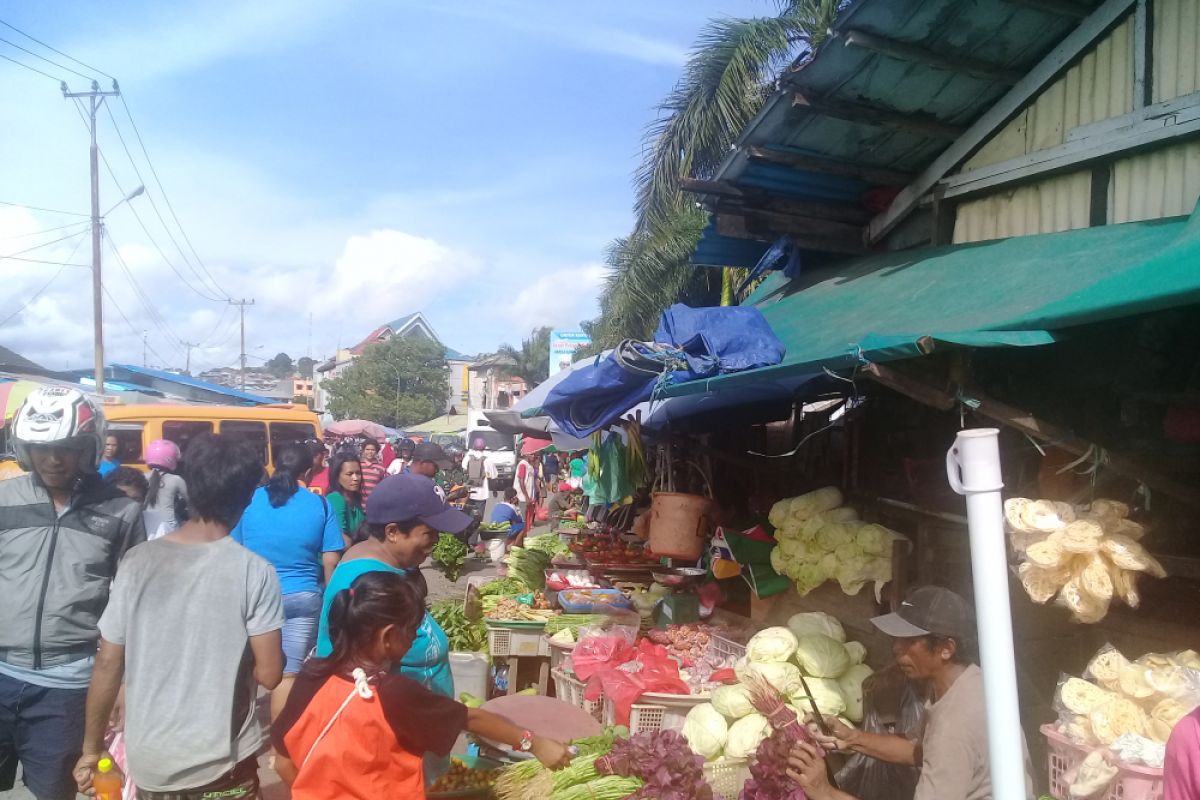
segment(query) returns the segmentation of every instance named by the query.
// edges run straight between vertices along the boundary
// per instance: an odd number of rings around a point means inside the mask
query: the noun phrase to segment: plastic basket
[[[739,644],[719,635],[713,634],[710,638],[709,646],[713,654],[719,657],[731,656],[735,658],[740,658],[746,656],[746,649],[745,645]]]
[[[711,701],[711,696],[673,695],[649,693],[641,696],[640,701],[632,704],[628,728],[631,735],[662,730],[681,730],[685,722],[687,713],[695,706]],[[603,724],[611,726],[616,724],[615,705],[609,698],[605,696]]]
[[[495,657],[516,657],[549,656],[551,652],[545,636],[540,629],[534,629],[524,630],[520,629],[489,626],[488,631],[490,653]]]
[[[1047,741],[1050,794],[1059,800],[1066,800],[1069,796],[1069,784],[1066,778],[1069,773],[1076,769],[1092,748],[1077,744],[1056,730],[1052,724],[1046,724],[1040,728]],[[1119,763],[1117,775],[1103,794],[1097,796],[1095,800],[1163,800],[1162,770],[1149,767]]]
[[[559,670],[568,674],[573,674],[573,670],[570,658],[570,656],[577,643],[564,644],[552,641],[548,635],[546,638],[550,654],[552,670]]]
[[[750,775],[747,760],[722,758],[715,761],[706,762],[703,767],[706,781],[712,789],[715,796],[721,800],[737,800],[746,781]]]
[[[554,681],[556,698],[583,710],[589,714],[598,722],[603,722],[603,699],[591,700],[585,699],[584,694],[586,683],[560,670],[552,670],[551,675]]]

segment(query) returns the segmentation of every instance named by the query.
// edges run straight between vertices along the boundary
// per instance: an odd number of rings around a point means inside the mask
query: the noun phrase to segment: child
[[[114,486],[140,505],[144,502],[149,488],[147,479],[141,471],[131,467],[119,466],[108,472],[104,479],[106,483]]]
[[[310,659],[301,670],[284,709],[272,728],[272,739],[277,753],[276,770],[291,788],[293,800],[325,800],[330,797],[351,800],[418,799],[426,797],[422,753],[448,754],[462,730],[533,753],[548,768],[564,766],[571,760],[566,746],[522,730],[499,716],[467,706],[429,690],[409,678],[390,671],[410,647],[425,610],[407,579],[393,572],[367,572],[334,596],[328,620],[334,651],[326,658]]]
[[[265,744],[265,732],[254,711],[257,686],[272,690],[281,682],[283,663],[280,631],[284,623],[280,586],[273,566],[228,537],[254,492],[263,470],[259,454],[250,444],[225,436],[203,435],[190,443],[185,471],[194,516],[179,529],[130,550],[122,562],[99,626],[101,641],[88,694],[83,751],[74,774],[82,792],[91,789],[93,769],[104,755],[104,730],[124,677],[126,755],[130,774],[144,800],[198,800],[202,797],[258,797],[257,754]]]
[[[515,488],[511,487],[505,490],[504,502],[498,503],[493,508],[490,522],[495,523],[509,523],[511,527],[508,534],[507,540],[503,538],[492,539],[487,542],[489,556],[498,569],[502,569],[501,563],[510,542],[525,529],[524,517],[518,507],[518,494]]]

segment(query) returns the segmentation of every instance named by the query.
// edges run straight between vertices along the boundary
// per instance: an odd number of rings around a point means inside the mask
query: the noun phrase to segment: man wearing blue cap
[[[367,539],[351,547],[335,569],[326,588],[320,617],[316,655],[324,658],[333,651],[328,632],[328,612],[334,596],[365,572],[390,571],[409,577],[424,595],[427,589],[419,568],[430,554],[440,533],[458,534],[472,522],[470,516],[448,506],[439,496],[433,481],[423,475],[406,473],[388,477],[379,483],[368,499],[366,509]],[[449,664],[449,643],[444,631],[427,612],[410,649],[401,661],[399,672],[421,683],[429,689],[450,697],[455,696]]]

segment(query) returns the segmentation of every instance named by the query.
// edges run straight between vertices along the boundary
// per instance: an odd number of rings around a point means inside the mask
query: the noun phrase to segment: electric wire
[[[95,80],[93,76],[84,74],[64,65],[60,64],[37,53],[21,46],[7,39],[0,37],[0,42],[7,44],[40,60],[85,79],[91,81]]]
[[[41,296],[58,278],[68,264],[63,264],[47,282],[42,286],[18,308],[0,322],[0,327],[6,324],[21,313]],[[68,256],[68,259],[72,258],[83,240],[82,235]]]
[[[226,300],[233,299],[214,279],[194,247],[185,229],[179,219],[167,194],[142,138],[140,131],[133,117],[124,94],[120,94],[119,98],[129,120],[140,147],[166,205],[180,232],[201,269],[207,277],[212,287]]]
[[[196,277],[200,286],[212,293],[212,287],[205,286],[205,279],[191,262],[181,246],[172,233],[152,194],[148,190],[145,195],[168,237],[178,252],[183,261]],[[121,144],[140,184],[145,186],[146,182],[129,148],[113,114],[111,108],[106,104],[105,109]],[[210,296],[188,285],[191,289],[206,299],[216,302],[224,302],[229,298],[224,296]],[[169,201],[163,192],[164,201],[169,205]],[[180,226],[180,231],[186,239],[186,235]],[[223,294],[217,286],[217,295]],[[161,183],[158,184],[161,193]]]
[[[90,221],[77,221],[67,224],[37,231],[0,238],[0,241],[9,241],[41,235],[60,230],[83,225],[90,225]]]
[[[0,25],[7,27],[28,39],[79,65],[100,75],[115,81],[115,78],[107,73],[81,61],[66,53],[61,51],[3,20],[0,20]]]
[[[102,281],[102,289],[105,295],[129,328],[131,332],[137,335],[143,335],[144,331],[138,331],[129,319],[109,290],[107,286]],[[143,339],[144,344],[147,348],[158,360],[164,366],[168,363],[167,359],[163,358],[148,341],[147,339]]]
[[[35,206],[8,201],[0,201],[0,205],[23,208],[30,210],[58,214],[84,217],[88,217],[91,215],[86,213],[53,209]]]
[[[135,278],[132,271],[124,260],[110,235],[105,231],[105,239],[118,265],[129,281],[132,289],[154,327],[162,334],[164,340],[182,355],[184,354],[183,340],[172,332],[166,321],[155,308],[151,299]]]
[[[0,255],[0,258],[11,258],[61,242],[81,235],[88,231],[79,231],[74,233],[64,236],[54,240],[43,243],[5,255]]]
[[[11,62],[26,69],[44,76],[60,84],[62,83],[62,79],[10,57],[1,53],[0,54],[0,58]]]
[[[0,259],[17,261],[29,263],[70,267],[90,268],[93,265],[82,263],[77,263],[30,258],[19,256],[0,256]]]

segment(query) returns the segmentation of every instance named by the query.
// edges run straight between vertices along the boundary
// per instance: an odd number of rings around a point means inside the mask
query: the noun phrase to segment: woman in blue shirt
[[[332,651],[327,625],[329,606],[337,592],[348,588],[358,576],[370,571],[388,571],[411,577],[423,591],[425,582],[418,569],[431,552],[441,532],[457,534],[472,522],[469,516],[446,505],[437,494],[433,481],[421,475],[406,473],[385,478],[373,491],[367,501],[366,516],[367,538],[351,547],[337,566],[327,586],[321,611],[316,653],[323,658]],[[445,633],[427,612],[423,618],[411,647],[401,660],[398,671],[432,690],[454,698],[454,687],[449,664],[449,644]]]
[[[283,682],[272,693],[272,718],[282,709],[295,676],[315,644],[322,588],[329,580],[345,546],[338,523],[324,498],[308,491],[300,491],[299,476],[311,466],[311,454],[302,445],[285,445],[276,456],[276,470],[267,485],[257,490],[238,524],[231,533],[232,538],[271,563],[277,572],[283,596],[285,624],[282,634],[285,661]]]

